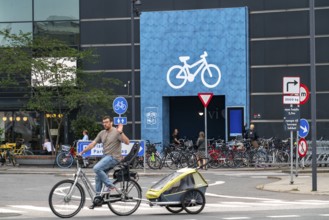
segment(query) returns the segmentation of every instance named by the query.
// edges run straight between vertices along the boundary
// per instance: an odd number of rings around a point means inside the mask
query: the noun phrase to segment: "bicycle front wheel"
[[[114,184],[117,188],[121,190],[122,194],[123,195],[121,195],[116,192],[112,194],[112,193],[108,196],[110,196],[110,200],[108,204],[109,209],[115,214],[119,216],[126,216],[130,215],[136,211],[140,205],[142,196],[141,191],[141,189],[137,182],[136,183],[133,179],[128,181],[115,181]]]
[[[56,162],[59,167],[63,168],[67,168],[71,167],[74,161],[73,156],[67,152],[60,152],[56,157]]]
[[[64,180],[59,182],[51,189],[48,200],[50,208],[55,215],[62,218],[69,218],[74,216],[83,208],[85,201],[85,195],[84,191],[82,187],[79,183],[74,184],[74,180]]]

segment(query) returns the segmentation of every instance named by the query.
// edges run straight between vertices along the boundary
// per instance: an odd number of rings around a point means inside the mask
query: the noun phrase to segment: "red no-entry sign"
[[[310,94],[309,90],[307,86],[303,84],[300,84],[300,103],[301,105],[306,103],[308,100],[310,96]]]

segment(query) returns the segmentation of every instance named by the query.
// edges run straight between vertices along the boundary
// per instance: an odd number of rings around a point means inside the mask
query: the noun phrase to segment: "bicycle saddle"
[[[188,56],[180,56],[179,59],[181,62],[184,62],[190,59],[190,57]]]

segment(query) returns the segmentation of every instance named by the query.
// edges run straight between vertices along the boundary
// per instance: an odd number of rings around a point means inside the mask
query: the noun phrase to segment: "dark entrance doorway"
[[[170,138],[175,127],[179,130],[179,135],[181,139],[185,137],[192,140],[195,142],[198,136],[199,131],[204,131],[204,108],[200,100],[197,96],[183,96],[179,97],[169,97],[170,113]],[[225,96],[213,96],[211,101],[207,108],[208,139],[214,138],[217,139],[225,139]]]

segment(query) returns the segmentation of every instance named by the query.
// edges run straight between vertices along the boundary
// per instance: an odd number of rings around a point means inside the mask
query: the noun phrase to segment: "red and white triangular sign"
[[[198,93],[198,96],[202,103],[205,108],[207,107],[211,100],[213,96],[213,93]]]

